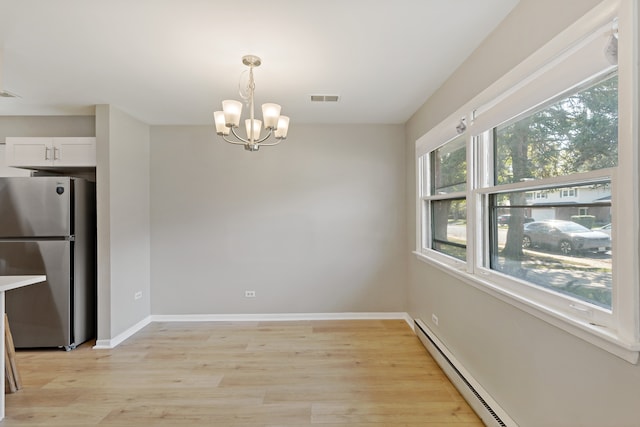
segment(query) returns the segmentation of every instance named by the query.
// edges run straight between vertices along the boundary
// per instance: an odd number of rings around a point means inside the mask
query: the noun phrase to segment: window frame
[[[418,203],[421,217],[419,230],[418,245],[418,249],[421,253],[426,254],[436,259],[440,262],[460,268],[464,268],[467,263],[469,249],[468,245],[469,237],[468,214],[469,210],[468,206],[468,202],[470,194],[469,189],[469,163],[470,159],[469,150],[469,145],[466,140],[466,135],[464,131],[459,133],[456,129],[456,133],[445,133],[446,140],[440,143],[430,145],[428,149],[418,158],[418,177],[419,199]],[[467,226],[466,247],[467,259],[463,260],[432,248],[432,242],[434,241],[433,230],[434,224],[432,210],[432,202],[436,202],[446,200],[462,200],[463,198],[467,204]],[[459,191],[443,194],[431,194],[432,190],[435,186],[432,175],[433,161],[434,153],[446,145],[454,142],[462,136],[465,138],[465,143],[467,170],[467,184],[464,191]]]
[[[550,290],[496,271],[490,267],[491,254],[489,245],[485,241],[486,251],[481,263],[475,266],[475,272],[494,282],[507,291],[515,294],[519,294],[527,300],[534,301],[553,311],[573,313],[575,317],[594,326],[605,327],[610,329],[615,327],[615,320],[613,315],[614,309],[608,310],[567,295],[559,296],[558,293]],[[508,193],[515,191],[533,191],[568,185],[586,184],[598,182],[604,180],[611,180],[612,194],[614,185],[612,177],[615,168],[608,168],[594,171],[533,181],[525,184],[521,183],[503,184],[499,186],[475,189],[475,195],[487,209],[482,212],[482,217],[487,221],[490,214],[489,197],[494,194]],[[488,232],[491,226],[487,226]]]
[[[639,151],[634,142],[638,140],[638,75],[634,65],[638,60],[638,6],[631,0],[608,0],[599,5],[484,91],[416,141],[418,203],[416,207],[416,257],[457,277],[468,284],[614,354],[631,363],[638,363],[640,352],[640,298],[638,262],[639,254],[638,241],[640,196],[636,185],[624,185],[625,182],[639,182]],[[612,219],[616,226],[612,231],[614,257],[612,261],[613,281],[611,313],[577,299],[559,295],[545,289],[489,269],[489,194],[512,191],[543,191],[553,186],[581,185],[585,180],[595,180],[611,179]],[[535,181],[528,186],[521,183],[493,185],[493,155],[491,129],[499,124],[541,104],[598,74],[610,72],[600,63],[590,64],[589,50],[612,26],[616,18],[618,32],[618,167]],[[426,219],[422,184],[424,155],[454,138],[455,128],[461,117],[466,118],[467,158],[467,258],[466,263],[424,248],[422,239]]]

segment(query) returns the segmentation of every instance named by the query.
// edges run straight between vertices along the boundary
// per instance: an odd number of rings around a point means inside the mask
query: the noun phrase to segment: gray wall
[[[425,321],[471,373],[521,426],[582,426],[639,426],[640,419],[640,366],[633,365],[465,284],[449,275],[409,256],[409,310],[411,315]],[[594,0],[522,0],[511,14],[478,49],[425,104],[406,125],[407,139],[407,182],[409,238],[407,251],[415,249],[415,164],[414,141],[493,82],[599,2]],[[439,316],[439,327],[431,324],[431,312]]]
[[[98,340],[110,340],[150,315],[150,234],[149,165],[150,159],[149,126],[139,121],[114,107],[107,105],[98,105],[96,109],[97,163],[96,171],[98,238]],[[140,291],[143,297],[135,301],[134,294]]]
[[[0,143],[4,143],[5,137],[49,137],[53,136],[68,137],[82,137],[95,136],[95,116],[0,116]]]
[[[404,168],[404,134],[402,126],[341,125],[337,126],[292,124],[289,138],[278,147],[264,147],[255,154],[225,143],[216,136],[212,127],[151,127],[151,145],[152,314],[292,313],[406,311],[406,262]],[[253,300],[244,297],[244,290],[255,290],[257,295]]]

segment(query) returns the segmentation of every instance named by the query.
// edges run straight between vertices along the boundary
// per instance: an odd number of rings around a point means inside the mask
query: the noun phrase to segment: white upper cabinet
[[[6,137],[6,166],[23,167],[96,167],[96,137]]]

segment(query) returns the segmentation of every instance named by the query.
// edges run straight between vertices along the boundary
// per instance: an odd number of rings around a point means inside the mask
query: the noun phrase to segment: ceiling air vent
[[[340,96],[336,95],[311,95],[310,98],[311,102],[338,102]]]

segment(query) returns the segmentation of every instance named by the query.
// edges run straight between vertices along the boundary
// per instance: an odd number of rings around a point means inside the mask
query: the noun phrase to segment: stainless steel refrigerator
[[[95,336],[96,315],[95,242],[95,184],[78,178],[47,176],[30,177],[0,178],[0,275],[43,274],[47,276],[46,282],[6,292],[6,310],[16,348],[60,347],[69,350]]]

